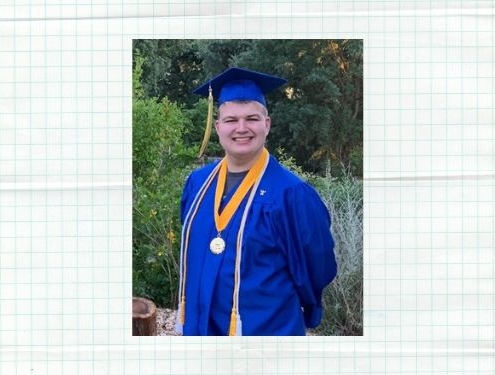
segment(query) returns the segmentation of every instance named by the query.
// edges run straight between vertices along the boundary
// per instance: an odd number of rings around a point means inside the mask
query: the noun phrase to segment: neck
[[[234,172],[234,173],[247,171],[251,169],[251,168],[256,162],[260,156],[263,150],[263,147],[253,156],[248,159],[236,157],[232,155],[226,154],[227,164],[227,168],[229,172]]]

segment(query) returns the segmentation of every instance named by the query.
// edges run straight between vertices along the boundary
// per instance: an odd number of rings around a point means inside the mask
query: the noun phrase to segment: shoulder
[[[307,194],[307,192],[316,193],[316,189],[310,184],[283,165],[274,157],[270,155],[270,161],[265,175],[267,183],[271,185],[274,191],[277,191],[279,195],[295,193]]]
[[[185,213],[188,211],[198,192],[214,169],[217,164],[218,166],[219,161],[214,162],[198,168],[192,171],[188,176],[184,184],[181,197],[181,219],[183,223],[185,219]]]
[[[294,228],[294,223],[311,231],[306,227],[319,228],[328,228],[330,224],[330,214],[326,205],[316,188],[286,168],[273,158],[270,162],[267,171],[267,184],[259,186],[265,192],[262,197],[258,197],[258,202],[266,202],[269,209],[274,227],[283,228]]]
[[[259,187],[262,192],[263,197],[259,197],[258,201],[270,202],[276,206],[284,206],[287,204],[299,202],[308,202],[308,200],[314,200],[319,201],[321,200],[315,188],[278,162],[275,157],[270,156],[270,160]]]
[[[278,161],[274,156],[270,155],[270,159],[264,178],[277,186],[279,191],[282,190],[293,188],[293,187],[306,184],[303,180],[294,173],[278,162]]]
[[[220,161],[221,160],[217,160],[213,162],[205,165],[194,170],[190,173],[187,180],[187,184],[190,185],[202,184],[205,180],[211,173],[216,166],[217,166]]]

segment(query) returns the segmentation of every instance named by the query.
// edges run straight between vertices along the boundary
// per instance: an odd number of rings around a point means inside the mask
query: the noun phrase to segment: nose
[[[237,126],[237,132],[243,132],[247,130],[246,125],[246,120],[242,118],[241,117],[238,121]]]

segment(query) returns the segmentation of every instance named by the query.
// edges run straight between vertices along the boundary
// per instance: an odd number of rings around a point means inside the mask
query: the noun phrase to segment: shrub
[[[145,99],[135,95],[133,102],[133,294],[149,298],[161,306],[172,306],[175,302],[177,290],[179,269],[178,265],[180,230],[179,214],[181,193],[185,179],[190,171],[189,166],[194,158],[193,151],[183,145],[182,136],[189,123],[179,107],[165,99],[158,101],[154,99]]]
[[[133,291],[135,295],[146,297],[154,301],[158,306],[175,306],[178,282],[179,266],[178,267],[180,233],[179,210],[183,182],[188,173],[187,168],[181,169],[171,169],[158,176],[161,183],[154,188],[148,185],[143,178],[135,178],[133,195]]]

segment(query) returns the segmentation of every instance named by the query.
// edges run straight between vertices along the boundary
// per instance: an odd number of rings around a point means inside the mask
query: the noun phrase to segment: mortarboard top
[[[217,101],[218,106],[228,101],[245,100],[253,100],[258,102],[266,107],[266,101],[263,95],[281,86],[288,81],[284,79],[276,76],[236,67],[233,67],[226,70],[197,88],[192,92],[207,97],[209,94],[209,89],[211,86],[213,98]]]

